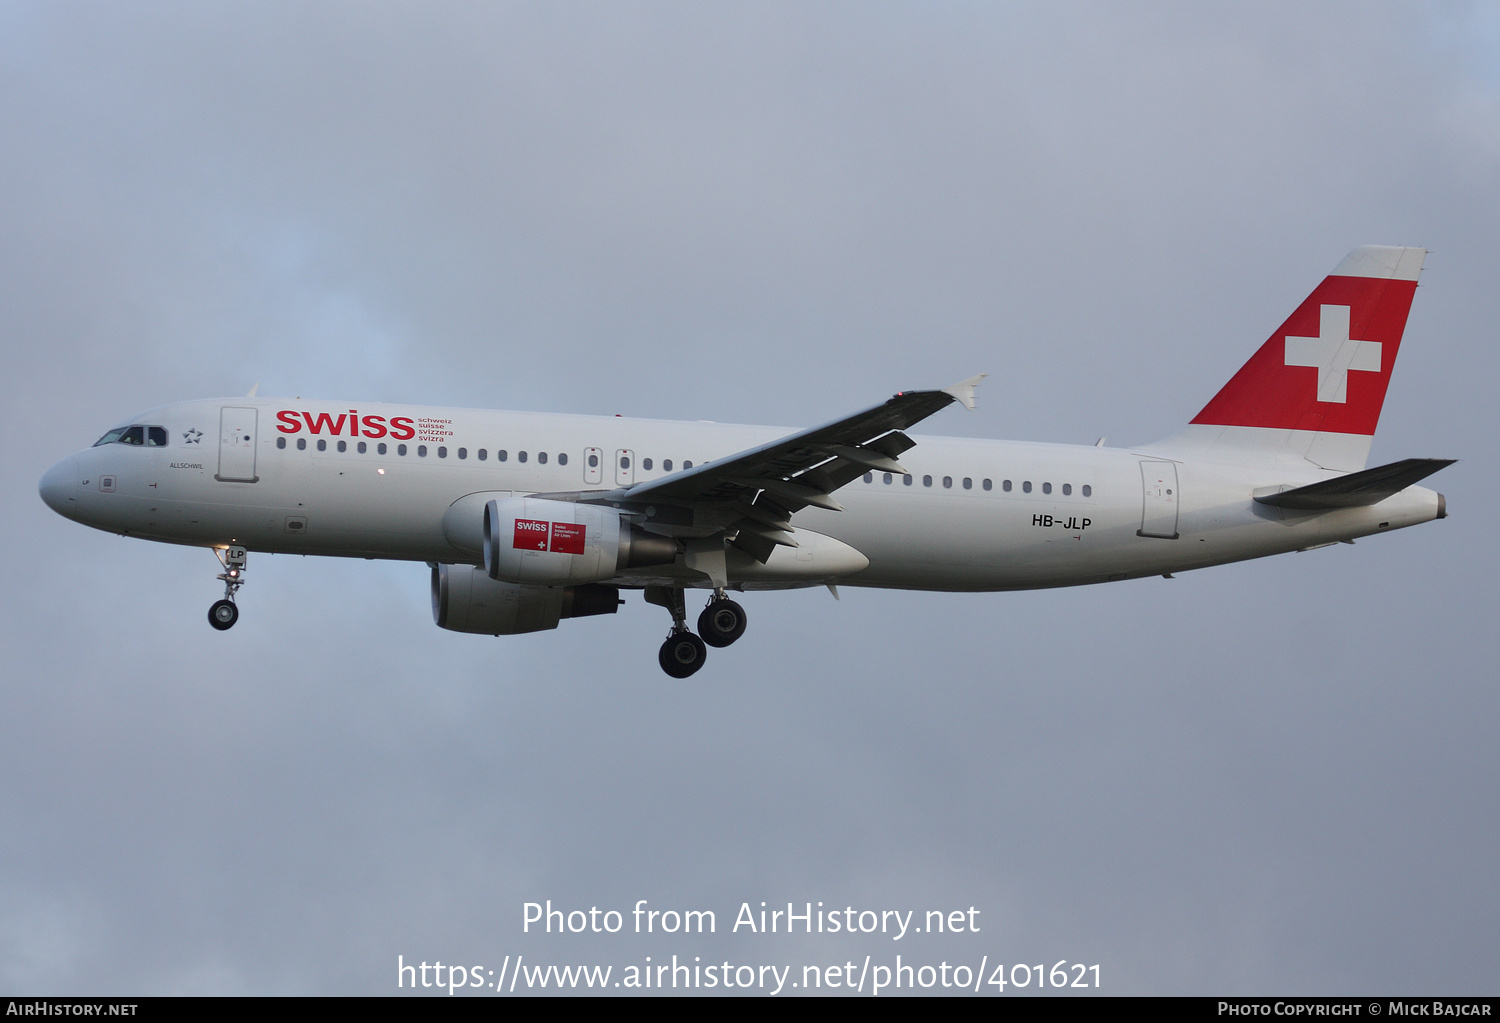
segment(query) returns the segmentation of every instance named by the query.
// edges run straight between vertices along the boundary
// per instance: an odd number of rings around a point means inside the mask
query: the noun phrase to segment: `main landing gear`
[[[214,629],[221,631],[228,630],[238,621],[239,613],[234,599],[237,589],[244,584],[243,576],[247,559],[246,548],[238,546],[230,546],[222,550],[214,549],[225,571],[216,577],[225,583],[225,596],[210,607],[207,620]]]
[[[743,635],[747,622],[745,611],[738,603],[728,598],[721,589],[716,591],[698,619],[699,636],[689,630],[686,621],[684,590],[679,587],[653,587],[646,588],[646,601],[668,608],[673,620],[672,629],[659,651],[659,663],[665,673],[674,678],[687,678],[699,670],[706,660],[707,646],[726,647]]]

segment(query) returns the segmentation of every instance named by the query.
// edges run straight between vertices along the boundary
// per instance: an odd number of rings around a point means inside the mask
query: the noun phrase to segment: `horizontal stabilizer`
[[[1279,507],[1304,510],[1318,510],[1373,505],[1401,491],[1453,463],[1454,459],[1411,458],[1296,488],[1254,495],[1255,502]]]

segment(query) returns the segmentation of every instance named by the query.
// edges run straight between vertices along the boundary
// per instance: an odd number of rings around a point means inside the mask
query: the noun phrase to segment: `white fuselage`
[[[614,490],[742,451],[792,432],[781,428],[511,412],[256,399],[219,399],[169,405],[130,420],[166,428],[166,446],[102,444],[64,459],[43,479],[42,495],[58,512],[99,529],[160,541],[218,547],[235,544],[253,551],[478,564],[480,500],[477,496]],[[1195,460],[1165,443],[1138,450],[920,436],[900,460],[911,476],[870,473],[837,491],[841,513],[811,507],[795,515],[794,527],[840,540],[869,560],[863,569],[814,570],[815,542],[801,554],[787,547],[754,572],[731,573],[731,587],[838,584],[935,590],[1001,590],[1083,584],[1180,571],[1316,546],[1439,518],[1441,499],[1432,490],[1413,486],[1375,505],[1304,514],[1253,502],[1257,488],[1311,483],[1337,475],[1310,464]],[[622,586],[676,578],[677,585],[706,586],[708,580],[681,567],[620,574]]]

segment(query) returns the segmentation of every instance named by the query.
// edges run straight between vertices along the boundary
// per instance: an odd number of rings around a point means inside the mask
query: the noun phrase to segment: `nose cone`
[[[50,468],[42,478],[39,485],[39,492],[42,499],[49,507],[60,514],[70,518],[75,517],[77,505],[76,496],[80,486],[80,476],[76,461],[72,458],[66,458]]]

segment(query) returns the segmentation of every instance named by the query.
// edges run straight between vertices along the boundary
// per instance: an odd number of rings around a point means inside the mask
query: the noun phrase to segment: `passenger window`
[[[693,467],[693,462],[690,460],[685,460],[683,464],[684,471]]]
[[[484,461],[487,457],[487,450],[482,448],[477,450],[477,460]]]
[[[597,468],[599,463],[599,457],[595,454],[589,454],[587,462],[589,468]],[[669,462],[667,467],[670,467]]]
[[[911,486],[914,478],[912,474],[905,474],[903,477],[903,484],[907,486]]]
[[[863,478],[865,483],[869,484],[873,482],[873,474],[874,473],[870,472],[865,473]]]
[[[630,465],[630,461],[628,457],[622,456],[619,461],[621,469],[629,469]]]
[[[167,445],[167,433],[164,428],[154,426],[147,429],[147,445],[159,447]]]
[[[565,453],[559,453],[557,457],[558,464],[564,466],[568,464],[568,455]]]
[[[943,487],[946,489],[951,489],[953,481],[951,476],[945,476],[943,479]]]
[[[366,442],[360,441],[357,446],[358,453],[363,454],[367,452],[368,448]]]
[[[883,473],[883,482],[888,485],[893,482],[893,475],[890,473]]]
[[[538,463],[541,464],[546,464],[548,460],[548,454],[545,452],[540,452],[537,457]]]
[[[386,455],[388,450],[387,443],[382,442],[377,445],[377,453],[380,455]]]
[[[650,458],[644,458],[642,462],[642,466],[644,470],[649,471],[653,469],[653,460]]]
[[[343,453],[347,452],[347,442],[342,440],[337,442],[337,448],[338,452]]]
[[[1007,479],[1002,482],[1002,490],[1005,492],[1011,492],[1013,487],[1012,481]]]
[[[426,457],[427,453],[427,445],[419,445],[417,448],[417,455],[420,457]]]
[[[924,487],[931,487],[933,483],[933,479],[931,475],[924,475],[923,479],[923,483]]]
[[[673,471],[673,462],[670,458],[663,461],[663,470],[667,472]]]
[[[468,454],[467,449],[463,447],[459,447],[457,451],[457,457],[461,460],[466,459]]]
[[[277,437],[277,445],[278,449],[285,449],[286,445],[286,437]]]
[[[973,489],[972,488],[973,483],[972,478],[964,477],[962,483],[962,485],[965,490]]]
[[[298,438],[297,443],[297,450],[305,450],[307,446],[305,438]]]
[[[397,444],[397,454],[404,457],[407,453],[407,445],[403,444]]]
[[[1032,492],[1032,485],[1031,481],[1023,481],[1022,488],[1023,492],[1028,493]]]
[[[318,451],[323,452],[327,450],[327,442],[323,439],[319,439],[316,446]]]
[[[446,446],[438,446],[437,453],[439,458],[447,458],[447,450]]]
[[[1052,490],[1052,484],[1049,482],[1044,482],[1042,485],[1042,493],[1051,495]]]
[[[521,463],[525,463],[527,460],[529,454],[523,450],[518,453],[518,461]]]
[[[985,491],[989,491],[992,490],[992,480],[988,478],[985,478],[982,483],[982,486]]]
[[[1092,489],[1090,485],[1083,485],[1082,490],[1082,496],[1086,497],[1090,497],[1092,494]]]
[[[504,448],[496,451],[496,461],[503,462],[507,461],[508,453]]]
[[[1062,487],[1062,492],[1064,496],[1068,496],[1072,494],[1072,489],[1071,484],[1064,483]]]

